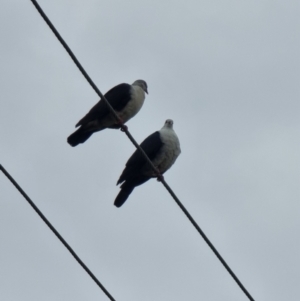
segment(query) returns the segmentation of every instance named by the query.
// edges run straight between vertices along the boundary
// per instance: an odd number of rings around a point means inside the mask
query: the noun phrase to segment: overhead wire
[[[35,204],[25,192],[14,179],[6,170],[0,163],[0,169],[3,173],[10,181],[21,194],[27,201],[30,205],[56,236],[68,250],[80,265],[88,274],[101,289],[105,294],[111,301],[115,301],[115,300],[105,287],[103,285],[91,271],[80,258],[66,241],[60,234],[56,229],[39,209]]]
[[[181,209],[195,228],[205,241],[223,265],[228,272],[248,298],[249,300],[254,301],[254,299],[241,282],[229,266],[204,233],[196,222],[191,215],[183,205],[170,187],[166,182],[163,176],[162,176],[144,151],[129,132],[127,126],[124,125],[117,114],[104,95],[100,91],[84,69],[72,51],[56,29],[39,5],[36,0],[31,0],[31,1],[38,11],[44,20],[48,25],[54,34],[63,46],[69,55],[80,71],[94,90],[98,95],[107,105],[111,113],[120,125],[122,131],[124,131],[127,136],[137,149],[142,153],[146,160],[155,172],[159,181],[160,181],[171,195],[177,204]]]

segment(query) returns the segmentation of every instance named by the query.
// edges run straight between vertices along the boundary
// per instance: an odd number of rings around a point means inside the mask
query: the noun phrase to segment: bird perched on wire
[[[118,129],[121,127],[121,123],[125,123],[134,116],[136,115],[143,105],[145,98],[145,93],[149,94],[147,84],[144,80],[136,80],[132,85],[124,83],[115,86],[104,95],[119,117],[119,121],[117,121],[110,111],[104,100],[100,100],[76,125],[76,127],[81,126],[76,131],[67,138],[67,142],[73,147],[81,143],[83,143],[94,133],[107,128]]]
[[[174,163],[181,152],[179,140],[173,128],[173,120],[168,119],[160,130],[155,132],[146,138],[140,145],[153,164],[157,169],[156,173],[145,158],[141,151],[137,149],[129,159],[126,164],[126,166],[121,175],[117,183],[117,185],[122,183],[121,190],[115,200],[114,205],[117,207],[121,207],[127,199],[136,186],[143,184],[151,178],[156,177],[158,178],[158,180],[162,179],[162,174],[166,172]]]

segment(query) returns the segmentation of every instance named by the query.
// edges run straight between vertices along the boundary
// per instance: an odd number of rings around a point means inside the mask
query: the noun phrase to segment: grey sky
[[[300,262],[300,203],[299,82],[300,78],[299,1],[142,1],[46,1],[39,0],[40,4],[103,94],[116,84],[141,78],[147,81],[149,90],[143,109],[127,125],[138,142],[160,128],[168,118],[174,119],[174,128],[180,139],[182,152],[175,164],[165,175],[166,180],[240,279],[256,300],[299,300]],[[14,177],[110,292],[116,300],[171,301],[194,300],[248,300],[194,229],[161,184],[153,179],[135,190],[121,209],[114,208],[113,202],[119,191],[116,182],[134,148],[121,131],[107,130],[94,135],[84,144],[73,149],[65,142],[78,120],[98,101],[98,97],[85,80],[30,2],[4,0],[0,9],[1,66],[0,155],[1,163]],[[0,294],[1,300],[108,300],[2,174],[0,178]]]

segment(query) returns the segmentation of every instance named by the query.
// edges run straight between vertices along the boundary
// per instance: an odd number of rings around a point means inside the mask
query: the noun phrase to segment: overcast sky
[[[299,1],[257,0],[248,1],[234,0],[141,1],[89,0],[82,1],[40,0],[40,4],[103,94],[117,84],[142,79],[147,81],[150,92],[139,114],[126,124],[138,142],[162,127],[166,119],[171,118],[180,140],[182,152],[175,164],[165,175],[166,180],[245,286],[256,300],[300,301],[300,187],[300,123],[299,119],[300,41]],[[0,162],[12,175],[117,301],[248,300],[161,184],[154,179],[134,190],[123,207],[117,209],[112,203],[119,191],[116,182],[134,148],[122,131],[106,130],[93,135],[86,143],[72,149],[65,140],[74,130],[75,125],[99,99],[38,13],[30,1],[6,0],[1,2],[0,19],[1,57]],[[0,298],[5,301],[50,300],[109,300],[105,296],[6,178],[0,173]]]

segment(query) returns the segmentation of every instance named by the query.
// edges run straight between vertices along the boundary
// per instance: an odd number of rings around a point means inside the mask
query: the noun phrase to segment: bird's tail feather
[[[73,147],[79,145],[77,144],[84,143],[93,133],[94,132],[89,132],[85,131],[81,128],[80,128],[73,133],[67,138],[67,142]]]
[[[129,196],[134,189],[134,186],[129,186],[131,187],[122,187],[121,190],[117,196],[114,202],[114,205],[119,208],[120,207],[122,206]]]

